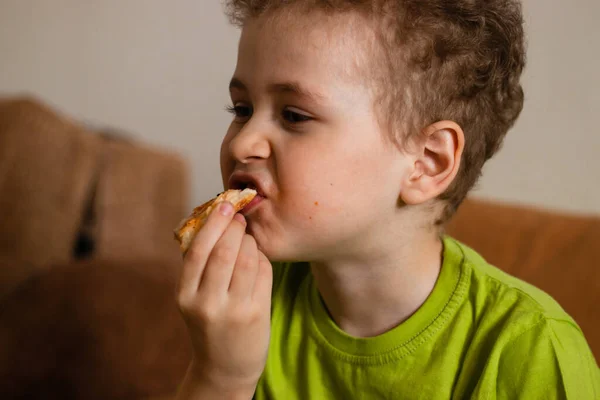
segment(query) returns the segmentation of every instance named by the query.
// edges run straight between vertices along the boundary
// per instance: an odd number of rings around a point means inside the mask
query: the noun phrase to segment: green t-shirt
[[[557,399],[600,400],[600,371],[579,327],[550,296],[488,264],[474,251],[450,238],[444,238],[443,266],[433,291],[419,310],[399,326],[379,336],[371,338],[354,338],[345,333],[332,321],[322,303],[307,264],[274,265],[274,277],[271,339],[268,360],[255,394],[256,399],[451,399]]]

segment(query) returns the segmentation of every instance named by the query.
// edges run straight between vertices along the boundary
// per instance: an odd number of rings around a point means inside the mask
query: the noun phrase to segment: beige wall
[[[5,94],[26,91],[40,96],[66,112],[85,121],[129,130],[136,136],[154,144],[165,145],[189,156],[194,172],[193,203],[198,202],[220,190],[218,159],[219,144],[230,117],[222,110],[228,101],[226,86],[234,67],[238,32],[227,24],[217,0],[0,0],[0,92]],[[595,21],[600,15],[600,2],[596,0],[524,0],[530,48],[528,68],[524,78],[527,102],[520,121],[507,138],[503,151],[489,163],[476,193],[481,196],[579,211],[600,213],[600,134],[595,123],[600,110],[600,26]]]

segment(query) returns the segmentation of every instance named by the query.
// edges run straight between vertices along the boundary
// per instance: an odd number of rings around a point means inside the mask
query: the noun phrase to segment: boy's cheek
[[[330,201],[333,199],[326,199],[315,197],[305,198],[305,201],[290,210],[289,219],[291,229],[301,234],[314,232],[316,230],[323,233],[340,224],[344,218],[348,217],[341,203],[337,201]]]

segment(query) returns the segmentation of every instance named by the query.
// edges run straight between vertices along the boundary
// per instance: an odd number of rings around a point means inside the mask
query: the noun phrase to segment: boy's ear
[[[418,141],[415,154],[413,152],[414,162],[413,169],[404,183],[401,197],[404,203],[413,205],[423,203],[436,197],[442,193],[450,186],[458,171],[464,146],[464,132],[458,124],[452,121],[439,121],[424,129]]]

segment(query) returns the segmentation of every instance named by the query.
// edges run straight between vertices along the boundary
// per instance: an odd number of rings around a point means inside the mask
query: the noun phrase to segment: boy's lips
[[[258,194],[257,194],[250,203],[243,208],[240,212],[244,215],[246,215],[256,208],[264,199],[264,197]]]

